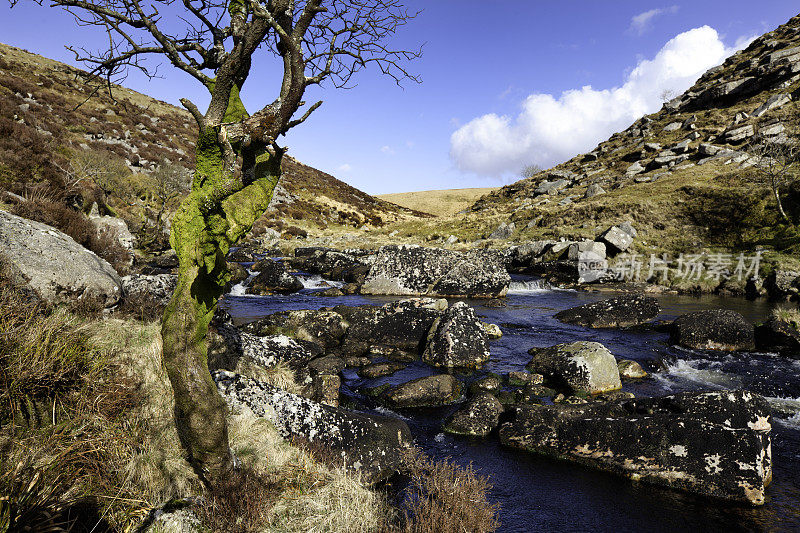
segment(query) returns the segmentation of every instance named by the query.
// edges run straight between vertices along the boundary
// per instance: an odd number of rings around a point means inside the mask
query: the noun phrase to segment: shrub
[[[447,460],[436,462],[413,447],[406,453],[405,462],[407,473],[411,479],[406,492],[406,511],[403,525],[398,530],[408,533],[485,532],[496,531],[500,524],[497,518],[498,504],[491,504],[487,499],[487,493],[491,487],[486,478],[477,476],[471,466],[462,468]]]
[[[197,509],[198,518],[211,531],[229,533],[253,533],[264,530],[271,505],[281,490],[280,484],[269,476],[260,474],[249,468],[245,467],[234,471],[220,483],[207,491],[201,504]]]
[[[297,237],[302,238],[306,238],[308,234],[305,230],[295,226],[288,226],[284,231],[282,236],[285,238]]]

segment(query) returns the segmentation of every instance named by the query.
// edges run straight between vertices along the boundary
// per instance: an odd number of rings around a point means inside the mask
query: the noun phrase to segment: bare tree
[[[171,64],[204,85],[210,93],[210,102],[205,113],[185,97],[181,102],[197,121],[196,168],[191,192],[183,201],[173,219],[170,241],[180,261],[178,285],[162,321],[163,361],[174,390],[176,423],[190,459],[208,483],[222,478],[233,464],[228,445],[225,405],[208,371],[206,339],[209,324],[229,276],[224,259],[230,247],[239,240],[267,207],[278,180],[284,148],[277,143],[278,137],[307,120],[322,102],[311,104],[297,117],[307,87],[327,82],[338,88],[350,86],[353,75],[371,64],[399,83],[403,79],[419,80],[405,69],[406,61],[420,56],[420,51],[392,49],[387,41],[414,16],[397,0],[97,0],[51,0],[51,5],[63,7],[73,14],[78,24],[99,27],[107,33],[109,48],[100,52],[70,47],[79,59],[92,65],[94,74],[103,75],[109,83],[132,67],[153,76],[148,56],[166,57]],[[283,69],[273,101],[249,115],[240,98],[253,61],[274,58]]]
[[[526,165],[522,168],[521,173],[521,178],[529,178],[534,176],[539,173],[543,170],[538,164],[531,163],[531,164]]]
[[[162,245],[164,241],[161,236],[164,225],[164,218],[168,207],[173,200],[189,192],[191,188],[191,178],[187,170],[182,166],[175,164],[162,164],[149,176],[153,186],[153,199],[156,205],[155,228],[155,240]]]
[[[69,159],[66,166],[56,165],[61,171],[65,189],[69,193],[76,193],[82,196],[87,186],[93,184],[97,193],[98,208],[107,214],[115,214],[107,202],[107,198],[117,187],[121,179],[129,173],[123,162],[116,159],[111,153],[89,150],[85,150],[77,153]]]
[[[769,187],[775,199],[779,215],[785,222],[792,224],[791,220],[784,209],[781,198],[781,190],[796,178],[796,165],[798,157],[798,146],[794,139],[783,137],[778,138],[758,138],[750,143],[748,150],[755,156],[755,167],[758,182]]]

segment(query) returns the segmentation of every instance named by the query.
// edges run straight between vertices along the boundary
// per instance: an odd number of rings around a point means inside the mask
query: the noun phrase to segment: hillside
[[[59,199],[74,194],[77,207],[87,211],[94,200],[125,219],[133,232],[138,234],[155,224],[154,217],[159,208],[158,185],[152,178],[155,167],[175,164],[190,171],[193,167],[196,124],[185,110],[114,84],[111,93],[89,80],[85,71],[0,43],[0,190],[30,198]],[[425,215],[373,197],[325,173],[287,156],[284,161],[284,173],[271,208],[258,225],[283,230],[289,226],[312,231],[329,228],[330,232],[348,231],[365,226],[372,227]],[[91,172],[103,175],[103,179],[85,180],[71,191],[70,180]],[[179,198],[169,197],[167,211],[176,206]],[[103,198],[99,189],[107,188],[108,198]]]
[[[690,90],[601,143],[595,149],[548,170],[486,194],[472,205],[469,213],[430,224],[425,231],[436,236],[454,234],[467,242],[487,237],[499,224],[514,222],[515,228],[511,241],[551,238],[591,239],[608,226],[627,219],[640,231],[636,252],[700,253],[709,249],[752,251],[758,247],[791,254],[799,251],[800,237],[795,226],[781,221],[771,189],[760,181],[758,147],[768,141],[782,142],[798,136],[798,98],[800,94],[800,16],[795,18],[757,40],[702,76]],[[790,184],[780,189],[783,206],[794,223],[800,222],[800,186],[795,168],[789,171]],[[498,245],[508,241],[486,241]]]
[[[403,193],[393,193],[378,195],[376,196],[381,199],[407,208],[440,216],[450,216],[470,207],[479,198],[497,189],[495,186],[488,188],[476,188],[454,189],[407,192]]]

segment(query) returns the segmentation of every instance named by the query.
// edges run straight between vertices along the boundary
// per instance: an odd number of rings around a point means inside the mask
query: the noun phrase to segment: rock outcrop
[[[514,420],[501,426],[500,436],[502,444],[572,461],[634,479],[709,496],[757,505],[764,504],[766,489],[772,479],[770,410],[764,398],[745,391],[688,393],[658,398],[628,399],[599,404],[543,406],[531,406],[518,409]]]
[[[346,467],[362,474],[366,482],[377,482],[387,478],[401,467],[403,450],[412,443],[411,431],[402,420],[363,413],[327,406],[281,390],[256,380],[225,371],[218,371],[213,374],[219,390],[228,405],[235,409],[245,406],[258,416],[268,418],[284,437],[300,436],[313,444],[320,444],[341,456]]]
[[[740,313],[730,310],[715,309],[685,314],[679,317],[672,323],[670,333],[670,342],[691,349],[728,351],[751,350],[755,347],[754,338],[754,327]]]
[[[362,294],[391,295],[441,296],[462,297],[489,298],[506,295],[510,281],[510,277],[501,261],[493,259],[490,254],[464,253],[448,250],[406,245],[391,245],[382,247],[361,288]]]
[[[527,367],[528,371],[543,374],[554,385],[565,388],[572,392],[580,392],[594,394],[616,390],[621,388],[620,376],[615,358],[607,348],[600,343],[579,341],[577,342],[560,344],[546,348],[532,348],[528,353],[533,356]]]
[[[177,285],[177,275],[173,274],[156,274],[152,275],[134,274],[120,278],[122,285],[124,294],[126,298],[148,296],[156,300],[165,305],[169,302]]]
[[[603,328],[626,327],[642,324],[655,318],[660,312],[660,305],[655,298],[638,294],[621,296],[587,304],[559,312],[554,317],[563,322],[594,328]]]
[[[50,226],[13,215],[0,210],[0,254],[16,277],[32,289],[43,299],[52,303],[84,298],[97,298],[108,308],[118,302],[123,294],[121,279],[108,262],[81,246],[70,237]]]

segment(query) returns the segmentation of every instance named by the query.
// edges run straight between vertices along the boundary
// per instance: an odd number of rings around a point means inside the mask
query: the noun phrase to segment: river
[[[401,417],[409,424],[417,444],[435,458],[449,457],[461,465],[471,464],[478,473],[489,477],[493,486],[489,499],[500,503],[501,532],[565,531],[800,531],[800,361],[768,353],[731,353],[697,352],[670,346],[667,334],[652,328],[633,330],[595,330],[561,323],[553,318],[555,312],[615,295],[611,293],[557,289],[530,278],[515,276],[504,308],[486,307],[482,300],[466,300],[485,321],[500,325],[504,337],[491,342],[491,358],[484,370],[499,373],[523,369],[530,358],[527,349],[587,339],[602,343],[619,359],[636,359],[651,375],[649,379],[624,383],[623,389],[640,396],[654,396],[683,391],[745,388],[767,397],[774,409],[772,439],[774,476],[765,505],[755,509],[636,482],[568,463],[501,447],[495,434],[483,440],[455,437],[441,432],[441,423],[456,407],[395,412],[384,409],[358,394],[357,389],[386,383],[397,384],[435,372],[419,361],[389,377],[368,381],[357,376],[354,370],[345,370],[342,389],[347,406]],[[281,310],[315,309],[337,305],[381,305],[397,298],[356,296],[319,297],[312,294],[326,283],[318,278],[305,278],[305,290],[289,296],[244,296],[241,286],[234,289],[220,304],[241,324]],[[663,311],[656,320],[671,320],[682,313],[723,307],[740,312],[751,322],[762,320],[771,311],[771,303],[734,298],[662,295],[658,297]],[[467,383],[483,374],[466,374],[461,376]]]

